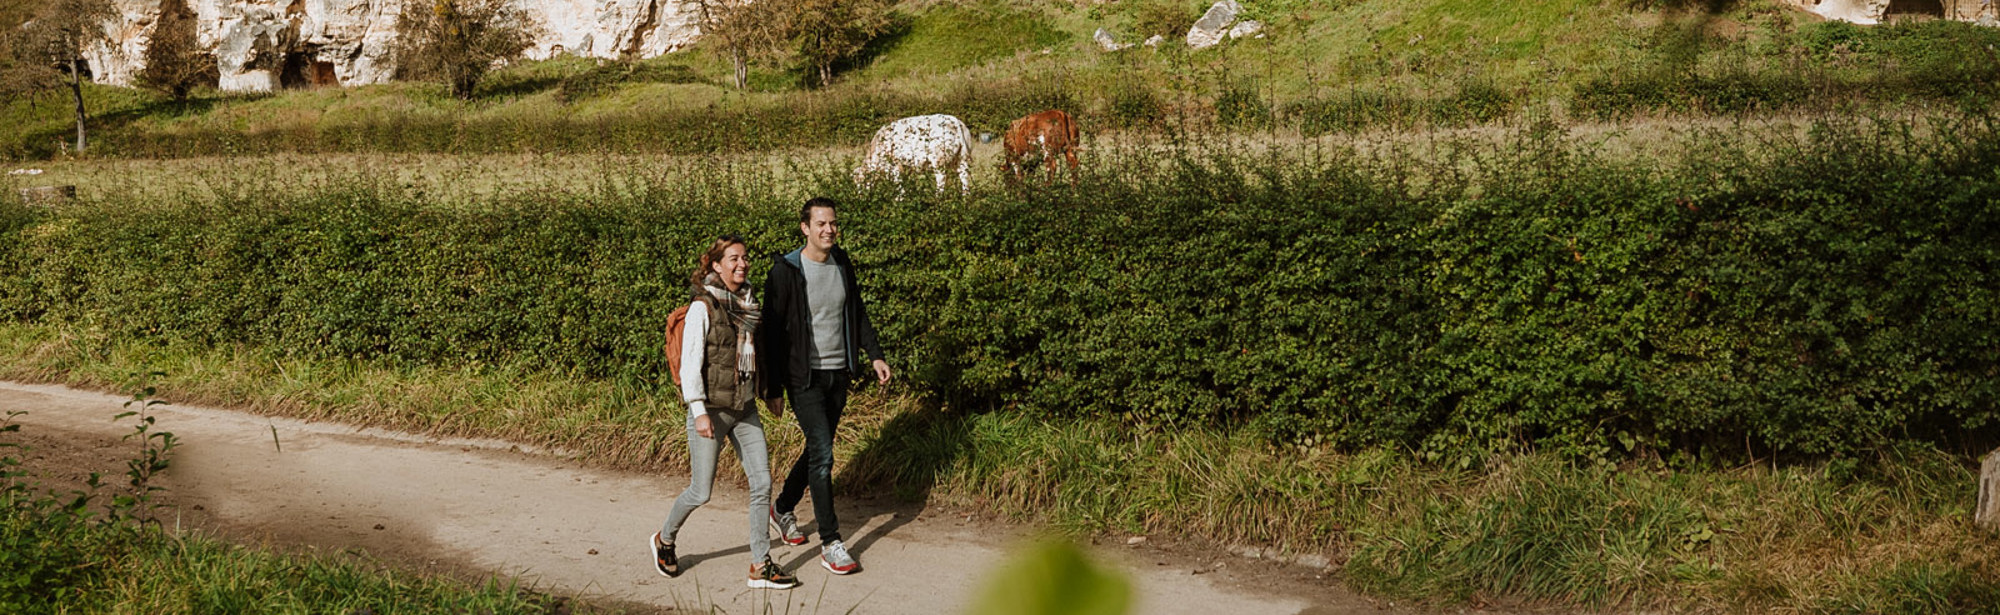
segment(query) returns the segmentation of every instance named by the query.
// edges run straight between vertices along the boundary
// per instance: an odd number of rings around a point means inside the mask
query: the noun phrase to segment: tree
[[[162,0],[158,19],[149,39],[144,55],[144,67],[137,76],[140,84],[165,94],[176,100],[184,100],[194,87],[203,85],[215,86],[220,78],[215,56],[199,46],[196,34],[196,14],[185,0]]]
[[[739,90],[747,87],[748,63],[752,58],[778,55],[787,37],[778,0],[695,0],[703,36],[711,41],[715,49],[731,61],[733,68],[733,84]]]
[[[785,23],[798,60],[815,73],[821,88],[831,83],[833,65],[855,56],[890,25],[889,11],[893,5],[893,0],[795,0],[786,6]]]
[[[516,59],[532,46],[540,31],[539,25],[524,11],[514,6],[512,0],[432,0],[428,8],[421,5],[406,7],[396,25],[397,39],[391,51],[398,78],[410,79],[444,79],[458,98],[470,100],[477,85],[495,62]]]
[[[109,42],[106,25],[119,14],[109,0],[49,0],[33,19],[8,36],[6,65],[0,68],[0,92],[12,96],[31,96],[65,87],[72,93],[76,123],[76,152],[83,152],[87,144],[86,127],[87,114],[81,86],[88,68],[81,55],[92,46]]]

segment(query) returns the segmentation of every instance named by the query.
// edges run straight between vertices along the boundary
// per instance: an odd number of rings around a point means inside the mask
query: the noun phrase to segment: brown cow
[[[1046,164],[1050,180],[1054,179],[1056,168],[1052,161],[1055,155],[1060,154],[1066,158],[1073,178],[1079,164],[1075,151],[1078,140],[1078,131],[1072,117],[1064,111],[1051,109],[1030,115],[1013,121],[1004,137],[1005,160],[1003,166],[1017,181],[1021,179],[1025,165],[1024,158],[1032,153],[1039,154],[1031,164]]]

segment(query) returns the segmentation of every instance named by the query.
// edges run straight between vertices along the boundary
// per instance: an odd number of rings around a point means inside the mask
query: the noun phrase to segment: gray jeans
[[[714,434],[731,442],[740,459],[749,484],[749,546],[753,566],[760,563],[769,555],[770,483],[769,463],[764,432],[755,404],[751,402],[745,411],[732,411],[710,408],[708,414]],[[674,502],[661,533],[663,540],[672,542],[690,514],[709,501],[720,449],[718,439],[701,437],[695,430],[694,417],[689,415],[686,426],[690,451],[691,481]]]

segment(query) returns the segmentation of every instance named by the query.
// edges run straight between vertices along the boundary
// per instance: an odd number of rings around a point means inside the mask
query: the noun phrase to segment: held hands
[[[785,399],[781,395],[780,397],[768,398],[764,400],[766,407],[773,416],[783,416],[785,409]]]
[[[708,415],[704,414],[696,417],[694,425],[696,433],[704,438],[713,439],[713,430],[711,418]]]

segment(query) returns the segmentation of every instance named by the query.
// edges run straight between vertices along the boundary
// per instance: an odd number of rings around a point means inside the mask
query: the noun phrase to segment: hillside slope
[[[93,87],[90,104],[105,156],[175,156],[288,151],[637,151],[696,152],[859,143],[880,122],[902,115],[939,112],[959,113],[978,131],[995,132],[1020,114],[1054,105],[1080,113],[1093,128],[1156,128],[1187,123],[1262,126],[1274,121],[1316,132],[1369,126],[1484,123],[1529,110],[1605,120],[1637,113],[1741,113],[1861,101],[1893,105],[1962,104],[1991,95],[2000,79],[1999,30],[1950,21],[1868,27],[1831,23],[1773,0],[1692,3],[1580,0],[1514,3],[1450,0],[1245,1],[1246,16],[1268,23],[1263,36],[1191,53],[1173,37],[1162,47],[1103,52],[1089,36],[1100,27],[1129,42],[1152,32],[1184,32],[1204,5],[1184,0],[1133,0],[1083,7],[1000,0],[905,2],[892,28],[824,90],[804,90],[802,73],[782,66],[755,66],[749,92],[726,87],[728,67],[701,48],[630,64],[575,58],[520,63],[494,73],[474,101],[453,100],[436,84],[407,83],[250,96],[209,94],[181,104],[129,89]],[[64,106],[17,101],[0,110],[0,157],[35,158],[57,154],[70,119]]]

